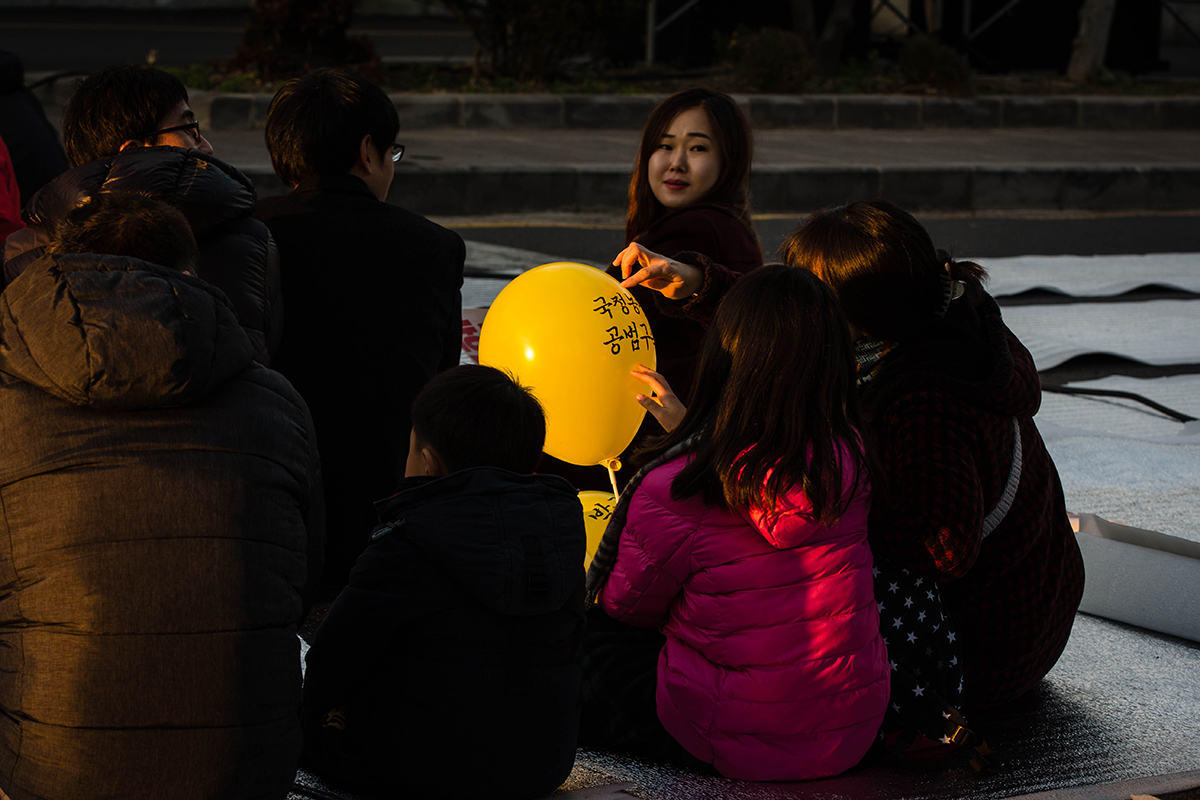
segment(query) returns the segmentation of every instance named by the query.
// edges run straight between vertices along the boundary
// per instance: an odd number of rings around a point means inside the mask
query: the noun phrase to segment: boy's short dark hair
[[[70,212],[57,225],[47,252],[62,254],[86,253],[127,256],[170,268],[194,273],[198,255],[198,248],[188,221],[178,209],[164,202],[139,194],[123,192],[98,193]]]
[[[417,444],[434,448],[450,472],[481,466],[499,467],[523,474],[534,472],[540,458],[545,438],[545,418],[540,404],[529,390],[505,372],[491,367],[476,365],[462,365],[438,374],[425,385],[413,402],[412,422]]]
[[[347,69],[323,68],[286,82],[275,95],[269,107],[266,125],[266,142],[275,172],[286,186],[294,187],[307,177],[348,172],[355,163],[363,137],[369,134],[381,157],[388,154],[399,130],[399,118],[394,105],[381,88],[363,76]]]
[[[132,139],[144,139],[153,144],[156,137],[146,136],[157,129],[159,124],[179,103],[188,101],[188,93],[183,83],[173,75],[145,65],[128,64],[108,67],[98,71],[79,81],[64,110],[62,131],[65,150],[72,167],[117,154],[124,143]]]

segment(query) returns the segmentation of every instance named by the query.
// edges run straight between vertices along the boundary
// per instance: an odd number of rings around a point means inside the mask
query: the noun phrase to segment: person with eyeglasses
[[[4,241],[3,281],[6,286],[43,253],[56,224],[81,203],[99,193],[115,190],[140,193],[172,203],[186,216],[200,249],[198,275],[226,293],[254,348],[256,360],[268,366],[281,332],[282,313],[278,252],[268,228],[250,214],[258,197],[251,181],[235,167],[217,159],[190,105],[187,89],[177,77],[149,66],[129,64],[101,69],[79,82],[63,113],[63,143],[71,167],[36,193],[27,203],[23,215],[29,226]]]
[[[435,374],[459,363],[462,337],[461,292],[466,246],[459,235],[388,201],[404,147],[396,141],[400,122],[394,103],[381,88],[364,77],[346,69],[320,69],[284,84],[270,103],[266,123],[266,143],[276,173],[292,193],[261,200],[254,214],[269,227],[280,250],[288,318],[272,366],[288,378],[308,403],[316,428],[324,478],[327,526],[323,593],[331,600],[345,583],[377,520],[373,503],[394,493],[403,478],[411,427],[410,408],[418,391]]]

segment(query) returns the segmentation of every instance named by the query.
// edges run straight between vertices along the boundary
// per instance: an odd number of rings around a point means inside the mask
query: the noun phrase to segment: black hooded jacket
[[[455,778],[466,765],[486,782],[488,798],[538,797],[565,781],[574,763],[580,708],[580,670],[577,651],[584,624],[584,533],[582,509],[572,486],[557,476],[520,475],[496,468],[474,468],[420,484],[377,504],[382,522],[317,633],[307,657],[305,717],[318,719],[333,707],[345,707],[346,732],[363,761],[356,777],[365,788],[395,788],[397,779],[421,796],[476,797],[481,784]]]
[[[198,275],[225,293],[254,347],[254,358],[267,366],[282,333],[282,312],[279,257],[272,235],[263,224],[251,216],[257,195],[249,179],[234,167],[200,151],[167,146],[143,148],[128,148],[117,155],[85,164],[64,173],[34,195],[22,213],[28,228],[10,235],[4,244],[4,284],[11,283],[28,265],[42,255],[58,222],[85,199],[103,192],[130,192],[144,194],[176,206],[187,218],[200,249]]]
[[[303,400],[281,376],[252,362],[252,347],[222,293],[199,279],[133,259],[113,256],[51,255],[32,263],[0,296],[0,787],[14,800],[257,798],[283,800],[292,784],[299,755],[300,654],[297,628],[319,575],[323,520],[315,442]]]

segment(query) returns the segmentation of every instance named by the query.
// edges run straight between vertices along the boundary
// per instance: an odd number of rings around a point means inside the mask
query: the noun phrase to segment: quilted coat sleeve
[[[944,581],[961,577],[973,566],[982,544],[983,494],[976,461],[977,437],[965,413],[958,413],[960,402],[944,394],[929,392],[900,397],[871,427],[889,490],[874,497],[870,517],[871,544],[887,556],[920,575]]]
[[[657,627],[665,621],[672,605],[692,571],[691,550],[699,520],[682,517],[647,495],[644,484],[632,501],[625,527],[621,534],[617,558],[609,578],[597,600],[609,616],[635,626],[648,628]],[[650,484],[654,473],[645,481]]]

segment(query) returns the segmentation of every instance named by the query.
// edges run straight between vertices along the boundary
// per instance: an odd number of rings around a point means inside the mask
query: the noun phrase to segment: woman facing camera
[[[708,89],[696,88],[677,92],[661,102],[651,113],[644,127],[630,186],[625,241],[636,242],[650,250],[671,257],[687,251],[700,252],[733,271],[741,274],[762,265],[763,258],[750,215],[750,173],[753,154],[753,136],[745,115],[729,96]],[[705,330],[694,321],[663,315],[655,305],[653,292],[637,288],[632,291],[647,314],[655,339],[659,372],[672,381],[680,396],[687,398]],[[620,280],[618,270],[609,273]]]
[[[695,88],[675,93],[658,104],[645,123],[629,188],[626,240],[672,258],[687,252],[703,253],[738,275],[762,265],[763,257],[750,214],[750,174],[753,151],[753,134],[744,113],[729,96],[709,89]],[[687,318],[666,314],[656,305],[655,292],[635,286],[631,290],[644,312],[654,337],[658,372],[668,378],[681,398],[688,398],[704,335],[704,325]],[[568,464],[547,455],[538,470],[564,476],[580,489],[609,490],[609,477],[601,470]],[[622,461],[662,430],[653,419],[646,419],[621,457]],[[622,486],[631,473],[623,469],[616,479]],[[610,276],[622,280],[619,268],[609,269]]]
[[[1040,406],[1040,382],[1031,355],[1002,320],[1000,308],[982,287],[987,273],[977,264],[956,261],[934,246],[927,232],[910,214],[884,201],[865,201],[818,213],[799,226],[780,248],[787,264],[811,271],[836,292],[854,338],[858,393],[868,436],[887,484],[873,499],[868,527],[872,551],[921,580],[935,582],[962,651],[962,707],[967,711],[1003,705],[1027,692],[1052,668],[1065,647],[1083,590],[1083,562],[1067,517],[1060,479],[1032,418]],[[642,284],[684,301],[682,311],[703,319],[738,276],[700,255],[682,264],[632,246],[617,258],[629,285]],[[677,402],[662,385],[659,398],[639,398],[657,415],[677,414]]]

